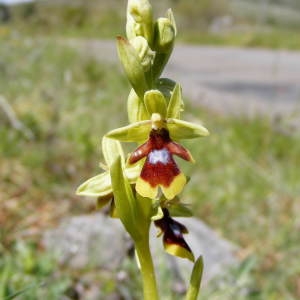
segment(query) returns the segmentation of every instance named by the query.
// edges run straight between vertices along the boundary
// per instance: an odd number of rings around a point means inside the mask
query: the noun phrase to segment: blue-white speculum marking
[[[170,154],[168,150],[163,148],[163,149],[158,150],[154,150],[149,153],[148,159],[149,163],[154,164],[160,162],[165,165],[169,163],[170,159]]]

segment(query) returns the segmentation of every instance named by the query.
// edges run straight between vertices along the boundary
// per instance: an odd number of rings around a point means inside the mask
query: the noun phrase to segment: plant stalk
[[[144,300],[159,300],[159,297],[157,288],[156,279],[153,262],[150,250],[149,241],[149,239],[144,239],[146,240],[142,240],[135,244],[136,248],[136,250],[140,265],[142,277],[143,287]]]

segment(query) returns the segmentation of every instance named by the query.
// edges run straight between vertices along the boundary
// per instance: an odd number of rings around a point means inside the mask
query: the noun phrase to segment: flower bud
[[[154,36],[155,34],[154,41],[154,49],[160,53],[168,53],[172,51],[173,46],[175,38],[175,29],[173,25],[170,20],[171,19],[165,18],[158,18],[156,23],[155,25],[155,29]]]
[[[126,29],[127,39],[131,39],[137,36],[143,36],[147,40],[149,44],[152,44],[153,34],[153,17],[152,8],[148,0],[129,0],[127,8],[127,20]]]
[[[143,99],[145,91],[148,90],[148,84],[146,80],[145,73],[144,69],[141,63],[140,57],[135,49],[128,40],[121,37],[117,37],[118,54],[121,61],[126,74],[129,80],[137,95],[142,99]]]
[[[133,47],[137,52],[140,59],[141,64],[145,72],[147,72],[150,68],[155,54],[151,49],[148,44],[147,40],[141,36],[138,36],[130,40],[130,42]]]
[[[128,12],[130,13],[137,23],[143,23],[141,22],[150,23],[152,22],[152,8],[148,0],[129,0],[128,3]]]

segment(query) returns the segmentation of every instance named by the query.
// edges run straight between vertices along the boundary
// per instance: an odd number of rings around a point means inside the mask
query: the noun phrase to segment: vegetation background
[[[124,32],[126,1],[60,1],[41,1],[10,7],[9,13],[0,24],[0,102],[8,104],[14,113],[16,124],[0,108],[0,299],[77,299],[76,288],[82,274],[55,266],[53,256],[40,247],[40,240],[43,232],[59,223],[62,218],[95,211],[95,204],[74,196],[75,187],[84,179],[98,173],[99,149],[99,138],[109,130],[125,123],[126,117],[124,108],[129,86],[119,67],[102,63],[76,49],[68,47],[66,41],[71,38],[79,42],[83,39],[111,38]],[[186,118],[202,119],[212,133],[211,138],[187,144],[197,161],[195,166],[183,166],[193,177],[185,193],[195,208],[195,215],[209,224],[224,237],[241,246],[241,256],[245,263],[220,284],[212,283],[203,290],[203,299],[300,299],[299,228],[300,135],[298,128],[280,133],[270,119],[262,117],[250,118],[219,115],[205,108],[197,108],[187,105]],[[155,11],[160,13],[171,6],[178,21],[179,41],[200,44],[246,46],[300,50],[300,2],[296,0],[182,0],[164,1],[152,0]],[[118,284],[113,274],[97,274],[102,292],[108,295],[115,291],[124,297],[124,289],[129,291],[130,299],[141,299],[136,287],[139,283],[134,263],[124,266],[130,280]],[[176,299],[177,295],[165,295],[165,299]],[[86,269],[87,274],[95,271]]]

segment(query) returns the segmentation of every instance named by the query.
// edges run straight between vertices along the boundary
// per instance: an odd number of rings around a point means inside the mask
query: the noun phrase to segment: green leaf
[[[151,121],[149,120],[144,120],[146,121],[142,121],[131,124],[127,126],[123,127],[113,130],[106,134],[106,137],[116,139],[120,141],[127,142],[143,142],[147,140],[150,132],[151,130]]]
[[[127,104],[128,118],[130,123],[138,122],[144,120],[149,120],[150,116],[145,106],[143,101],[138,97],[133,88],[132,88],[129,94]]]
[[[178,119],[180,118],[180,114],[183,110],[183,106],[184,106],[182,98],[181,88],[179,84],[176,84],[172,93],[172,95],[169,102],[167,112],[167,118],[173,118]]]
[[[0,275],[0,299],[4,299],[6,295],[7,286],[9,281],[10,276],[12,272],[12,261],[10,256],[4,256],[4,266],[0,266],[2,267]]]
[[[209,135],[209,131],[204,127],[201,125],[196,124],[176,119],[170,119],[172,118],[168,119],[167,120],[167,124],[170,134],[171,138],[175,140],[187,139],[191,139]]]
[[[129,42],[129,41],[122,37],[117,37],[117,45],[119,57],[121,61],[126,74],[129,80],[137,95],[142,99],[146,90],[148,90],[148,87],[144,72],[143,66],[141,64],[140,59],[136,51]]]
[[[108,138],[104,136],[102,139],[102,150],[105,161],[108,167],[110,167],[119,155],[121,157],[121,161],[125,163],[125,159],[123,150],[121,145],[120,142],[113,139]]]
[[[133,239],[139,238],[140,236],[139,228],[137,222],[137,216],[138,214],[136,204],[136,200],[134,196],[130,185],[128,181],[124,176],[122,168],[120,156],[114,163],[111,168],[111,176],[112,186],[114,194],[114,200],[118,215],[126,229]]]
[[[21,290],[17,291],[10,295],[0,299],[7,300],[12,300],[18,297],[20,300],[19,296],[27,292],[32,289],[34,289],[40,286],[42,286],[42,284],[38,285],[37,284],[34,284],[30,285]]]
[[[164,119],[166,116],[167,106],[166,101],[162,93],[158,90],[149,90],[151,91],[147,91],[144,96],[144,102],[149,113],[151,115],[154,113],[159,113]]]
[[[139,213],[138,219],[139,225],[142,228],[143,236],[146,237],[148,236],[149,228],[150,228],[151,218],[154,212],[153,206],[152,203],[152,199],[143,197],[137,193],[136,194],[136,201]]]
[[[201,255],[196,261],[193,268],[190,280],[190,284],[187,292],[185,300],[197,300],[198,295],[199,293],[202,276],[203,270],[203,259]]]
[[[77,188],[76,193],[78,195],[87,196],[98,197],[108,196],[111,192],[112,194],[111,179],[108,171],[91,178],[86,181]]]
[[[131,236],[134,241],[138,241],[145,237],[149,230],[150,218],[145,215],[146,214],[145,209],[148,210],[147,207],[148,207],[147,202],[141,203],[134,195],[130,184],[124,175],[121,164],[121,160],[119,157],[112,166],[111,169],[111,176],[112,184],[114,195],[114,200],[117,210],[117,214],[128,232]],[[146,201],[151,201],[151,199],[146,199]]]
[[[172,217],[189,217],[193,216],[193,212],[185,205],[181,203],[175,203],[177,204],[173,204],[168,207],[169,212]]]
[[[171,96],[176,84],[176,82],[168,78],[159,78],[155,83],[156,88],[162,92],[165,97],[165,98],[169,100],[171,97]]]

